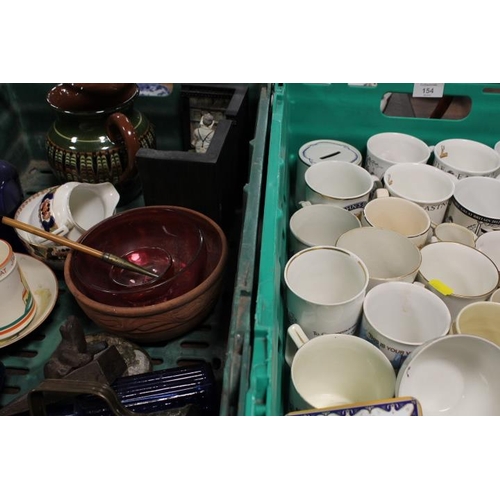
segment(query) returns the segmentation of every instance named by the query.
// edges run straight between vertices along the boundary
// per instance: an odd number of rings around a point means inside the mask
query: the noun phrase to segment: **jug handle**
[[[135,166],[135,157],[140,147],[140,143],[134,128],[127,116],[122,113],[117,112],[109,116],[106,122],[107,133],[113,142],[117,142],[121,137],[124,141],[127,154],[127,166],[120,177],[119,182],[122,182],[131,177]]]

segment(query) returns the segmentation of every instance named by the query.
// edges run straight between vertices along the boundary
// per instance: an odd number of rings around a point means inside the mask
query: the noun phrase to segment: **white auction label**
[[[443,96],[444,92],[444,83],[415,83],[413,91],[413,97],[418,97],[439,98]]]

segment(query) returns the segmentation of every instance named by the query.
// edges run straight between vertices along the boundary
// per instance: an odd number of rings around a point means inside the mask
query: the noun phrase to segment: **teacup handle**
[[[383,188],[383,183],[381,179],[380,179],[376,176],[372,174],[370,174],[373,181],[373,186],[372,191],[375,191]]]
[[[307,207],[312,205],[313,204],[309,201],[301,201],[297,204],[302,208]]]
[[[390,195],[389,191],[385,188],[381,188],[383,187],[376,189],[373,196],[375,199],[389,197]]]
[[[288,365],[291,366],[295,353],[309,340],[307,336],[303,330],[299,325],[295,323],[290,326],[287,331],[288,335],[286,345],[285,359]]]
[[[122,182],[132,177],[133,172],[135,168],[135,157],[140,147],[140,143],[134,128],[127,116],[122,113],[117,112],[109,116],[106,122],[106,127],[108,135],[113,142],[117,143],[121,139],[124,141],[127,154],[127,165],[120,177],[119,182]]]

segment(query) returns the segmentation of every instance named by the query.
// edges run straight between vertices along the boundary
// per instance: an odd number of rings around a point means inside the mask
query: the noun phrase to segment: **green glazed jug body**
[[[104,182],[112,182],[120,195],[120,205],[128,204],[141,194],[142,189],[135,161],[135,157],[139,148],[156,148],[156,140],[154,128],[145,115],[134,107],[134,101],[139,92],[137,85],[133,84],[60,84],[52,89],[46,99],[56,114],[56,118],[46,135],[46,149],[48,161],[57,179],[61,184],[72,181],[96,184]]]

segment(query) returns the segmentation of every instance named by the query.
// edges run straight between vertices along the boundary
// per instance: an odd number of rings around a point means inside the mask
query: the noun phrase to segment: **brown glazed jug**
[[[119,83],[65,83],[54,86],[48,93],[47,101],[57,115],[46,136],[46,150],[49,164],[60,184],[70,181],[93,183],[112,182],[120,195],[120,205],[128,204],[141,194],[142,189],[135,161],[135,157],[139,148],[156,148],[156,140],[153,126],[144,115],[134,108],[134,102],[139,93],[137,84]]]

